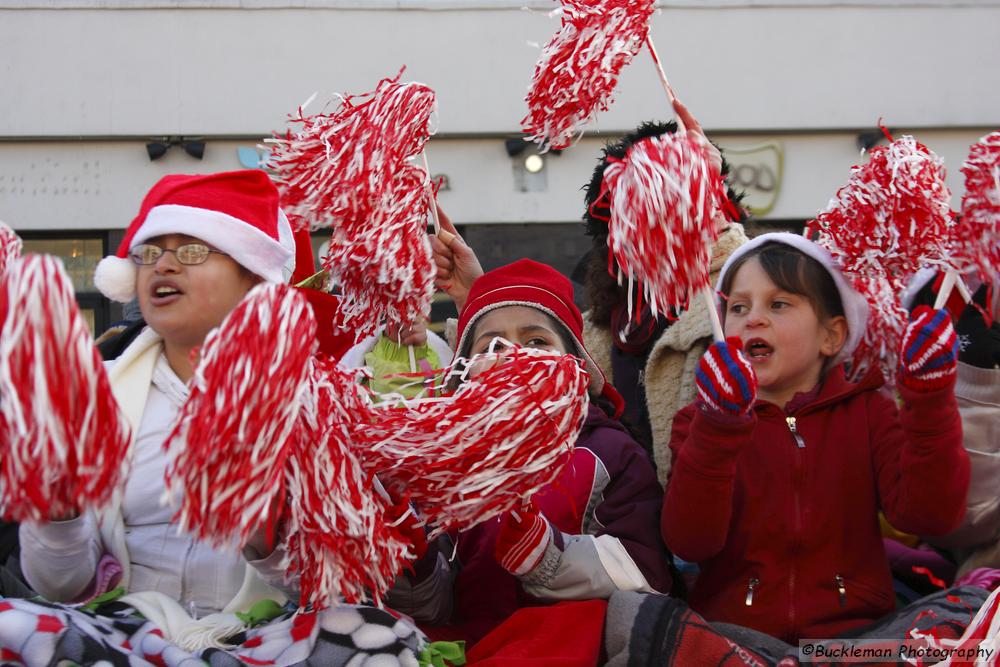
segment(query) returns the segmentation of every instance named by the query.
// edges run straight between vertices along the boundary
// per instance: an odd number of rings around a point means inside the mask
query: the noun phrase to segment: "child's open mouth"
[[[766,342],[761,339],[750,339],[744,346],[745,352],[749,359],[756,360],[768,358],[773,352],[773,348]]]

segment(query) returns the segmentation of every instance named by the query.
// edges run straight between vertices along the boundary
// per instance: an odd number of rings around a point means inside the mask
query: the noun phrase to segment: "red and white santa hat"
[[[284,283],[294,269],[295,247],[291,226],[279,207],[278,191],[265,172],[257,169],[201,175],[168,175],[159,180],[144,198],[139,212],[129,226],[115,256],[105,257],[97,266],[94,282],[101,293],[112,300],[127,303],[136,297],[136,266],[129,257],[130,249],[155,237],[168,234],[183,234],[199,239],[231,257],[240,265],[269,282]]]
[[[717,303],[720,309],[720,315],[724,316],[721,290],[725,277],[735,262],[749,252],[768,243],[775,243],[790,246],[815,260],[831,275],[840,297],[848,327],[848,335],[844,345],[839,352],[830,362],[831,366],[848,360],[860,342],[866,328],[869,310],[868,303],[864,296],[852,287],[842,272],[840,266],[827,249],[800,235],[787,232],[774,232],[760,235],[735,250],[729,257],[721,269],[716,287]]]
[[[472,345],[472,335],[476,322],[489,312],[501,307],[517,305],[533,308],[549,315],[566,329],[576,348],[570,352],[583,360],[590,377],[591,394],[602,395],[611,402],[618,418],[624,407],[624,402],[586,349],[583,342],[583,318],[573,301],[573,287],[568,279],[550,266],[528,259],[522,259],[486,273],[478,278],[471,287],[466,303],[459,316],[456,335],[457,339],[456,351],[459,356],[468,356]]]

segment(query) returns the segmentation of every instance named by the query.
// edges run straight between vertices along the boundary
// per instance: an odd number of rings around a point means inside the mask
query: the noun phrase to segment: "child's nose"
[[[750,311],[747,318],[747,322],[748,326],[761,326],[767,323],[766,311],[762,308],[754,306]]]

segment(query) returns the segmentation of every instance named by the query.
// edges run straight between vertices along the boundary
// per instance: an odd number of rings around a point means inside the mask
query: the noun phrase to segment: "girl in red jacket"
[[[765,234],[738,249],[723,267],[719,282],[726,340],[709,347],[696,372],[699,398],[675,417],[671,441],[673,460],[660,524],[668,548],[683,559],[698,562],[702,571],[690,595],[690,605],[709,620],[745,625],[793,643],[800,638],[831,638],[884,616],[894,609],[893,587],[879,529],[880,509],[897,529],[919,534],[943,534],[961,521],[969,478],[968,458],[962,447],[960,418],[953,392],[957,349],[954,331],[946,311],[917,311],[903,338],[897,377],[902,408],[879,390],[884,381],[876,369],[854,384],[846,381],[842,365],[861,339],[868,313],[864,299],[850,288],[825,250],[797,234]]]

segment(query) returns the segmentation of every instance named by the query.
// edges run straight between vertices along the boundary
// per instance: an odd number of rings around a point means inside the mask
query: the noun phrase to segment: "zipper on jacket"
[[[846,607],[846,587],[844,577],[838,574],[835,577],[839,598],[841,608],[842,607]]]
[[[747,592],[745,600],[745,606],[752,606],[754,594],[759,583],[759,579],[756,577],[752,577],[749,581]]]
[[[804,440],[797,430],[796,423],[796,418],[791,416],[786,417],[786,422],[794,438],[796,443],[799,448],[805,448],[805,444]]]

